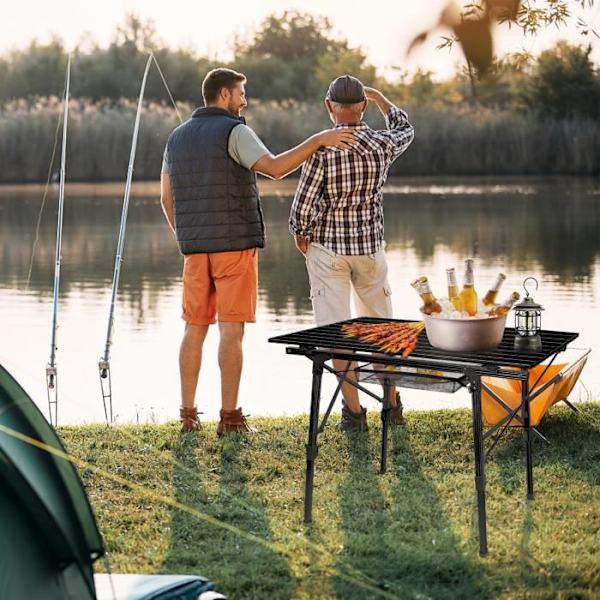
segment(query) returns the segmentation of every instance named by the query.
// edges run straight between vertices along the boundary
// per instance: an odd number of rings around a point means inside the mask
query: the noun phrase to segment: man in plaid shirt
[[[366,87],[356,78],[345,74],[330,84],[325,104],[335,128],[351,128],[357,135],[357,144],[347,151],[325,146],[305,162],[291,209],[289,227],[299,251],[305,255],[311,290],[311,297],[317,325],[323,325],[351,318],[350,298],[353,290],[358,315],[391,318],[392,310],[384,249],[383,187],[391,163],[407,149],[414,137],[414,131],[404,111],[394,105],[379,91]],[[344,401],[340,428],[366,431],[366,410],[360,404],[356,387],[346,382],[342,386]],[[372,130],[362,119],[369,101],[376,104],[384,116],[387,130]],[[398,395],[392,390],[390,400],[392,424],[403,424],[402,406]],[[344,361],[334,361],[335,370],[345,371]]]

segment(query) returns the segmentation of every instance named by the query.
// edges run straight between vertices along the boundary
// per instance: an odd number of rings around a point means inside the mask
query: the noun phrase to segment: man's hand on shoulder
[[[356,143],[356,133],[351,129],[342,128],[338,129],[330,129],[324,130],[316,134],[317,140],[319,143],[319,147],[323,147],[327,146],[332,147],[336,147],[342,149],[351,149]]]
[[[262,156],[251,166],[252,170],[276,179],[280,179],[297,168],[319,149],[324,146],[331,146],[343,149],[350,149],[356,142],[356,137],[354,131],[347,129],[328,129],[312,135],[306,140],[294,148],[275,156],[269,153]]]

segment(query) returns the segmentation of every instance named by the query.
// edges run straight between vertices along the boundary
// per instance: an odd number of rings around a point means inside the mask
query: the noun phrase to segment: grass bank
[[[200,573],[212,579],[231,598],[506,598],[600,598],[600,403],[583,403],[579,414],[557,406],[545,420],[540,430],[551,440],[550,446],[537,441],[534,447],[536,500],[525,501],[521,435],[513,431],[502,441],[487,464],[489,557],[478,557],[469,411],[409,412],[407,428],[392,433],[388,474],[377,475],[379,421],[376,414],[370,415],[370,434],[347,436],[330,426],[322,437],[315,484],[314,527],[309,535],[302,526],[306,417],[254,419],[262,431],[250,441],[229,439],[217,442],[214,424],[205,425],[201,433],[180,438],[176,424],[129,427],[82,426],[59,429],[71,453],[108,473],[103,476],[86,469],[82,474],[116,572]]]
[[[532,114],[504,110],[453,108],[437,109],[408,107],[409,117],[416,130],[415,143],[390,170],[391,176],[480,175],[600,175],[600,123],[592,120],[574,119],[563,120],[539,119]],[[71,101],[68,131],[67,181],[121,181],[126,177],[136,105],[132,100],[93,103],[80,99]],[[14,101],[0,108],[0,183],[38,182],[46,180],[61,109],[59,99],[51,98],[34,102]],[[268,102],[252,102],[244,116],[274,153],[287,150],[315,132],[331,126],[322,104],[291,102],[285,105]],[[134,177],[135,181],[158,179],[163,151],[168,134],[179,122],[173,109],[150,102],[142,115]],[[383,127],[383,120],[376,109],[371,106],[366,121],[374,127]],[[182,104],[180,111],[184,119],[188,117],[193,107]],[[59,146],[52,171],[59,171]]]

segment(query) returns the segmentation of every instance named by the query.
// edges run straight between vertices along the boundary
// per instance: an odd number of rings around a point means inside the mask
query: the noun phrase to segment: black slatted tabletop
[[[424,360],[475,363],[491,367],[508,366],[529,369],[566,348],[568,344],[578,337],[578,333],[542,330],[540,334],[542,339],[542,348],[538,351],[516,351],[513,345],[515,333],[514,328],[506,328],[502,341],[496,349],[477,352],[456,352],[437,349],[430,345],[424,330],[420,333],[415,350],[411,353],[410,358]],[[341,329],[343,324],[350,323],[411,322],[403,319],[387,319],[363,317],[329,325],[307,329],[270,338],[269,342],[304,348],[332,348],[353,352],[378,352],[377,347],[346,336]],[[390,356],[407,361],[400,354]]]

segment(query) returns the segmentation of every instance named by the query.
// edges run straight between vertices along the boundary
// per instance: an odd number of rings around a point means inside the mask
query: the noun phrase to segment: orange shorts
[[[183,311],[182,318],[188,323],[196,325],[206,325],[215,323],[217,314],[220,322],[255,322],[257,298],[258,263],[258,253],[256,248],[246,250],[212,253],[190,254],[184,256],[183,281]]]

